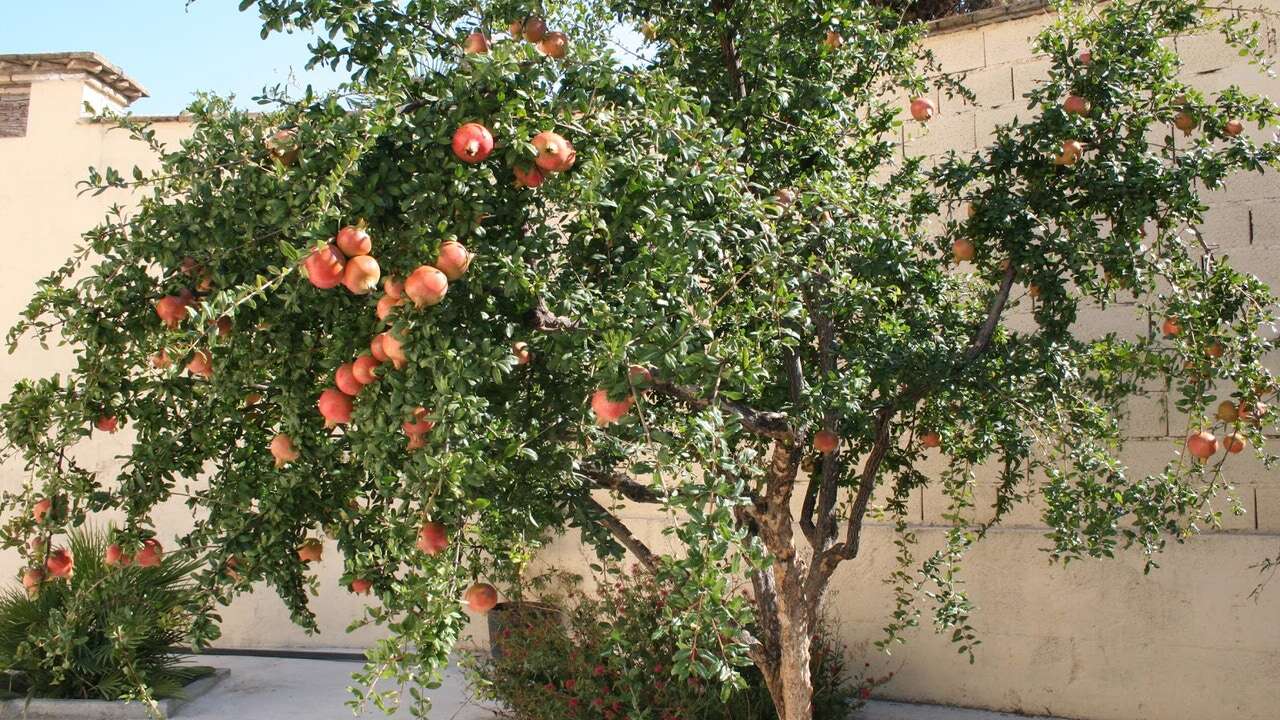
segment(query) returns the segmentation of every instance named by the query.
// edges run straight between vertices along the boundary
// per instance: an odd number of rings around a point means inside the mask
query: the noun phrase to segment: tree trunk
[[[772,567],[777,587],[775,637],[776,647],[768,648],[769,655],[775,664],[772,674],[766,670],[767,683],[780,720],[812,720],[812,705],[813,685],[810,665],[815,613],[806,601],[802,568],[795,563],[779,561]]]

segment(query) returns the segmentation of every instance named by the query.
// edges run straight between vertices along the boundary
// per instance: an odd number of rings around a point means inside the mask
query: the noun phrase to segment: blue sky
[[[261,41],[255,9],[240,14],[237,0],[196,0],[188,9],[184,0],[0,0],[5,7],[4,22],[0,23],[0,54],[71,51],[97,51],[148,90],[152,96],[135,102],[131,109],[140,114],[175,114],[187,105],[196,89],[236,95],[238,104],[248,107],[264,85],[290,82],[300,88],[309,83],[320,89],[332,88],[345,77],[325,70],[305,71],[307,38],[300,35],[272,35]]]

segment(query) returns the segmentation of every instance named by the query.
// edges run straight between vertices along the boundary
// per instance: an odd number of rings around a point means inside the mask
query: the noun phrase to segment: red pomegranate
[[[49,575],[55,578],[65,578],[70,576],[72,572],[74,563],[73,557],[69,551],[63,548],[56,548],[50,552],[46,559],[45,565]]]
[[[591,401],[592,409],[596,417],[596,425],[605,426],[618,421],[628,412],[635,399],[629,396],[619,401],[614,401],[609,399],[607,391],[599,388],[593,395]]]
[[[346,264],[343,276],[343,285],[352,293],[358,295],[367,294],[377,288],[380,277],[380,269],[378,263],[373,257],[366,255],[352,257]]]
[[[434,428],[434,422],[428,419],[429,411],[422,407],[417,407],[414,412],[413,420],[402,423],[402,428],[409,440],[408,450],[414,450],[426,446],[425,435]]]
[[[1073,140],[1067,140],[1062,143],[1062,149],[1059,155],[1055,157],[1054,164],[1062,166],[1070,166],[1076,164],[1081,158],[1084,151],[1084,147],[1080,142]]]
[[[33,595],[37,593],[40,586],[45,580],[45,573],[43,569],[39,568],[28,568],[24,570],[22,577],[22,583],[29,595]]]
[[[104,415],[98,417],[95,423],[95,427],[99,430],[110,433],[115,433],[118,429],[118,419],[113,415]]]
[[[187,304],[180,296],[165,296],[156,302],[155,310],[164,325],[170,329],[176,329],[187,314]]]
[[[1240,433],[1234,433],[1223,438],[1222,444],[1224,448],[1228,453],[1237,454],[1243,451],[1247,446],[1247,439]]]
[[[370,354],[361,354],[354,362],[352,368],[352,374],[356,381],[364,385],[370,384],[377,380],[376,369],[382,364]]]
[[[1189,453],[1198,459],[1203,461],[1209,458],[1217,452],[1218,446],[1218,441],[1213,433],[1206,431],[1200,431],[1189,436],[1186,442],[1186,446]]]
[[[515,186],[520,187],[535,188],[541,185],[545,178],[542,172],[536,167],[526,169],[519,166],[513,167],[513,173],[515,177]]]
[[[1236,137],[1244,131],[1244,126],[1242,122],[1233,118],[1227,122],[1224,127],[1224,134],[1229,137]]]
[[[407,363],[407,357],[403,349],[402,343],[389,332],[382,334],[383,338],[381,345],[384,352],[388,360],[392,363],[394,368],[399,369],[403,368]]]
[[[517,20],[510,22],[508,30],[513,39],[518,40],[523,38],[524,25],[523,21]]]
[[[1065,100],[1062,105],[1063,109],[1067,114],[1076,115],[1084,115],[1090,112],[1091,105],[1088,100],[1081,96],[1074,94],[1070,94]]]
[[[538,49],[547,56],[556,59],[561,59],[565,57],[568,51],[569,39],[565,33],[557,31],[548,33],[543,38],[538,44]]]
[[[132,563],[132,557],[125,553],[119,544],[113,543],[106,548],[104,555],[104,563],[109,567],[127,566]]]
[[[341,252],[348,257],[353,257],[370,254],[372,247],[371,237],[365,228],[357,226],[345,226],[339,230],[335,238],[335,243]]]
[[[446,276],[449,281],[457,281],[465,274],[473,257],[461,243],[454,241],[447,241],[441,245],[435,265]]]
[[[335,244],[330,244],[325,247],[312,252],[304,262],[304,270],[308,279],[316,288],[328,290],[336,287],[343,281],[345,266],[345,257]]]
[[[487,53],[490,49],[490,42],[483,32],[475,31],[468,35],[464,43],[464,52],[468,54],[480,54]]]
[[[813,442],[815,449],[822,454],[829,454],[833,452],[837,449],[839,442],[838,436],[833,432],[824,429],[815,434]]]
[[[163,369],[169,367],[171,363],[171,361],[166,351],[162,350],[153,354],[150,359],[152,366],[158,369]]]
[[[966,238],[958,238],[953,242],[952,253],[954,261],[958,263],[961,262],[972,261],[976,254],[976,249],[973,242]]]
[[[432,306],[437,304],[443,300],[448,290],[448,278],[446,274],[435,267],[428,265],[423,265],[414,270],[405,281],[405,293],[416,307]]]
[[[356,379],[353,372],[354,364],[352,361],[339,366],[335,373],[335,386],[343,393],[350,396],[357,396],[363,388],[363,384]]]
[[[920,442],[923,447],[928,448],[938,448],[941,444],[941,439],[938,433],[931,431],[923,433],[920,437]]]
[[[827,30],[822,44],[829,50],[837,50],[844,45],[844,39],[836,30]]]
[[[1182,131],[1184,135],[1190,135],[1198,125],[1197,119],[1189,113],[1184,111],[1179,111],[1174,118],[1174,123],[1175,127]]]
[[[307,538],[298,548],[297,553],[299,560],[304,563],[319,562],[322,558],[323,550],[323,546],[320,540],[315,538]]]
[[[385,294],[396,299],[401,299],[403,295],[403,282],[389,275],[383,282],[383,286]]]
[[[283,432],[275,435],[269,445],[269,449],[274,459],[274,463],[277,468],[283,467],[297,460],[301,454],[297,450],[291,437]]]
[[[1173,317],[1167,317],[1162,324],[1162,333],[1167,337],[1176,337],[1182,333],[1182,329],[1179,320]]]
[[[544,172],[564,172],[571,168],[576,159],[576,153],[571,143],[556,132],[544,131],[534,136],[532,143],[537,151],[536,164]]]
[[[380,363],[385,362],[389,360],[384,348],[384,337],[385,333],[376,335],[371,339],[370,346],[371,355]]]
[[[186,367],[190,375],[201,377],[205,379],[211,379],[214,373],[210,354],[205,350],[196,350]]]
[[[935,107],[931,100],[921,97],[913,98],[910,104],[910,112],[914,120],[921,123],[927,122],[933,118],[936,112]]]
[[[319,410],[326,421],[325,426],[330,428],[340,424],[345,424],[350,422],[353,409],[353,401],[351,397],[334,388],[327,388],[320,395],[317,404]]]
[[[42,524],[44,519],[52,508],[53,504],[51,499],[47,498],[43,498],[32,505],[32,516],[36,524]]]
[[[546,35],[547,31],[547,26],[544,20],[537,16],[532,16],[523,21],[523,34],[526,41],[533,43],[538,43],[542,41]]]
[[[1086,67],[1091,65],[1093,57],[1090,51],[1086,50],[1079,53],[1077,57],[1079,64]]]
[[[355,594],[368,595],[370,592],[372,586],[372,582],[370,580],[362,578],[357,578],[352,581],[350,585],[351,592]]]
[[[144,541],[141,548],[136,555],[134,559],[135,563],[141,567],[154,567],[159,565],[163,558],[163,549],[161,543],[153,537]]]
[[[488,128],[481,124],[472,122],[464,124],[456,130],[452,140],[452,149],[456,157],[464,162],[472,164],[481,162],[489,156],[494,146],[494,139]]]
[[[376,308],[376,314],[380,321],[387,321],[396,307],[404,302],[401,298],[392,297],[391,295],[384,295],[378,301]]]
[[[228,337],[232,332],[234,328],[234,324],[231,318],[226,316],[221,316],[211,324],[219,337]]]
[[[429,555],[436,555],[445,550],[449,544],[448,534],[445,526],[437,522],[428,521],[421,526],[415,546],[423,552]]]
[[[517,365],[528,365],[532,360],[532,355],[526,342],[519,341],[512,344],[512,352],[516,359]]]
[[[485,614],[496,606],[498,599],[498,593],[492,585],[485,583],[478,583],[471,586],[464,594],[464,602],[471,611],[478,614]]]

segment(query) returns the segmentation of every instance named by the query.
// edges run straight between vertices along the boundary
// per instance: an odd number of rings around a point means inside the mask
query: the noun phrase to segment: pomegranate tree
[[[361,679],[433,677],[470,618],[518,592],[522,568],[548,535],[571,527],[603,556],[627,556],[671,591],[660,613],[682,653],[654,682],[692,675],[730,688],[743,665],[755,665],[782,720],[811,717],[810,644],[829,588],[878,589],[864,549],[901,558],[880,642],[895,643],[925,614],[968,654],[976,652],[970,602],[952,569],[917,551],[911,501],[929,491],[965,507],[981,496],[993,524],[1030,497],[1043,512],[1045,550],[1056,560],[1111,556],[1128,544],[1149,555],[1215,519],[1245,457],[1272,458],[1277,380],[1261,360],[1277,349],[1276,299],[1266,285],[1216,250],[1234,244],[1196,236],[1209,192],[1238,171],[1279,168],[1275,104],[1238,90],[1198,91],[1168,48],[1209,27],[1197,0],[1116,0],[1054,20],[1036,42],[1049,76],[1012,105],[1018,120],[997,126],[987,147],[918,161],[906,140],[973,111],[952,75],[934,73],[919,43],[924,28],[878,3],[736,3],[315,0],[253,3],[269,28],[310,28],[321,35],[306,61],[353,70],[342,90],[248,110],[207,95],[190,107],[191,139],[158,149],[158,168],[130,185],[143,201],[86,232],[88,248],[42,282],[14,333],[23,342],[65,343],[76,355],[71,371],[18,383],[0,410],[0,445],[22,454],[24,488],[1,500],[0,542],[22,555],[32,588],[75,569],[56,549],[76,524],[118,517],[112,564],[163,567],[168,553],[201,562],[196,591],[218,602],[269,584],[301,626],[316,628],[308,591],[371,594],[367,621],[392,627]],[[1167,387],[1186,426],[1167,429],[1165,467],[1127,470],[1120,414],[1136,391]],[[650,546],[614,508],[618,499],[656,506],[679,527],[662,548]],[[1139,314],[1142,331],[1084,339],[1071,332],[1086,311]],[[960,511],[937,551],[952,563],[976,540]],[[194,506],[192,528],[156,527],[156,511],[180,495]],[[76,443],[103,441],[125,461],[106,467],[81,462]],[[631,25],[644,51],[622,57],[603,17]],[[965,477],[1001,477],[974,495]],[[210,612],[193,643],[216,635]]]

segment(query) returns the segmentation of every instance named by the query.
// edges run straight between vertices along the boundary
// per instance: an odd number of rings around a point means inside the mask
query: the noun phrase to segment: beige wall
[[[1259,720],[1280,715],[1280,584],[1255,601],[1247,598],[1258,577],[1248,566],[1280,549],[1280,481],[1256,462],[1241,460],[1229,472],[1248,514],[1226,517],[1225,527],[1173,548],[1159,559],[1163,567],[1144,577],[1139,556],[1054,567],[1046,562],[1036,507],[1024,506],[973,551],[966,565],[967,587],[979,608],[973,620],[982,640],[975,666],[927,628],[910,634],[908,644],[886,657],[869,644],[879,637],[892,598],[882,581],[894,564],[890,527],[869,528],[863,557],[837,574],[832,610],[858,659],[869,659],[875,672],[896,671],[896,679],[882,690],[883,696],[1103,720],[1233,718]],[[78,119],[83,88],[77,80],[33,84],[28,138],[0,140],[0,216],[17,219],[23,234],[0,259],[1,277],[23,279],[0,289],[0,325],[10,326],[39,277],[57,265],[115,197],[76,198],[74,185],[89,164],[126,169],[146,161],[145,151],[120,134]],[[935,33],[929,43],[948,72],[965,72],[978,101],[971,106],[938,97],[939,117],[923,132],[913,125],[903,129],[906,153],[934,155],[948,149],[970,150],[985,142],[995,124],[1027,112],[1019,96],[1047,71],[1047,62],[1031,54],[1028,39],[1049,20],[1043,15]],[[328,557],[318,567],[324,589],[315,604],[324,632],[309,638],[290,625],[287,614],[269,589],[241,599],[225,612],[224,646],[362,646],[376,631],[347,636],[342,630],[359,611],[359,601],[335,586],[341,560],[330,544]],[[1234,264],[1280,286],[1279,183],[1275,173],[1233,180],[1225,191],[1213,193],[1205,236],[1222,247]],[[1212,39],[1182,37],[1177,44],[1193,83],[1210,90],[1234,83],[1280,98],[1280,82],[1263,78]],[[1134,402],[1127,426],[1134,437],[1127,458],[1136,468],[1156,468],[1174,451],[1182,426],[1161,392]],[[0,362],[0,391],[20,378],[66,367],[66,354],[26,348]],[[913,501],[923,553],[941,541],[943,501],[937,491],[923,491]],[[1142,331],[1148,319],[1123,306],[1084,316],[1081,332]],[[642,508],[628,508],[624,518],[658,549],[668,547],[660,519]],[[588,555],[571,534],[557,542],[541,561],[581,569]],[[157,518],[174,532],[191,523],[186,509],[176,507]],[[127,438],[91,449],[96,467],[109,468],[112,454]],[[181,122],[160,123],[160,137],[176,141],[188,131]],[[980,519],[994,489],[981,481],[975,491]],[[11,466],[0,470],[6,488],[21,482],[21,469]],[[16,555],[0,557],[0,577],[16,569]],[[1272,10],[1280,11],[1280,0],[1265,0]],[[1268,42],[1274,45],[1274,26],[1268,26]]]

